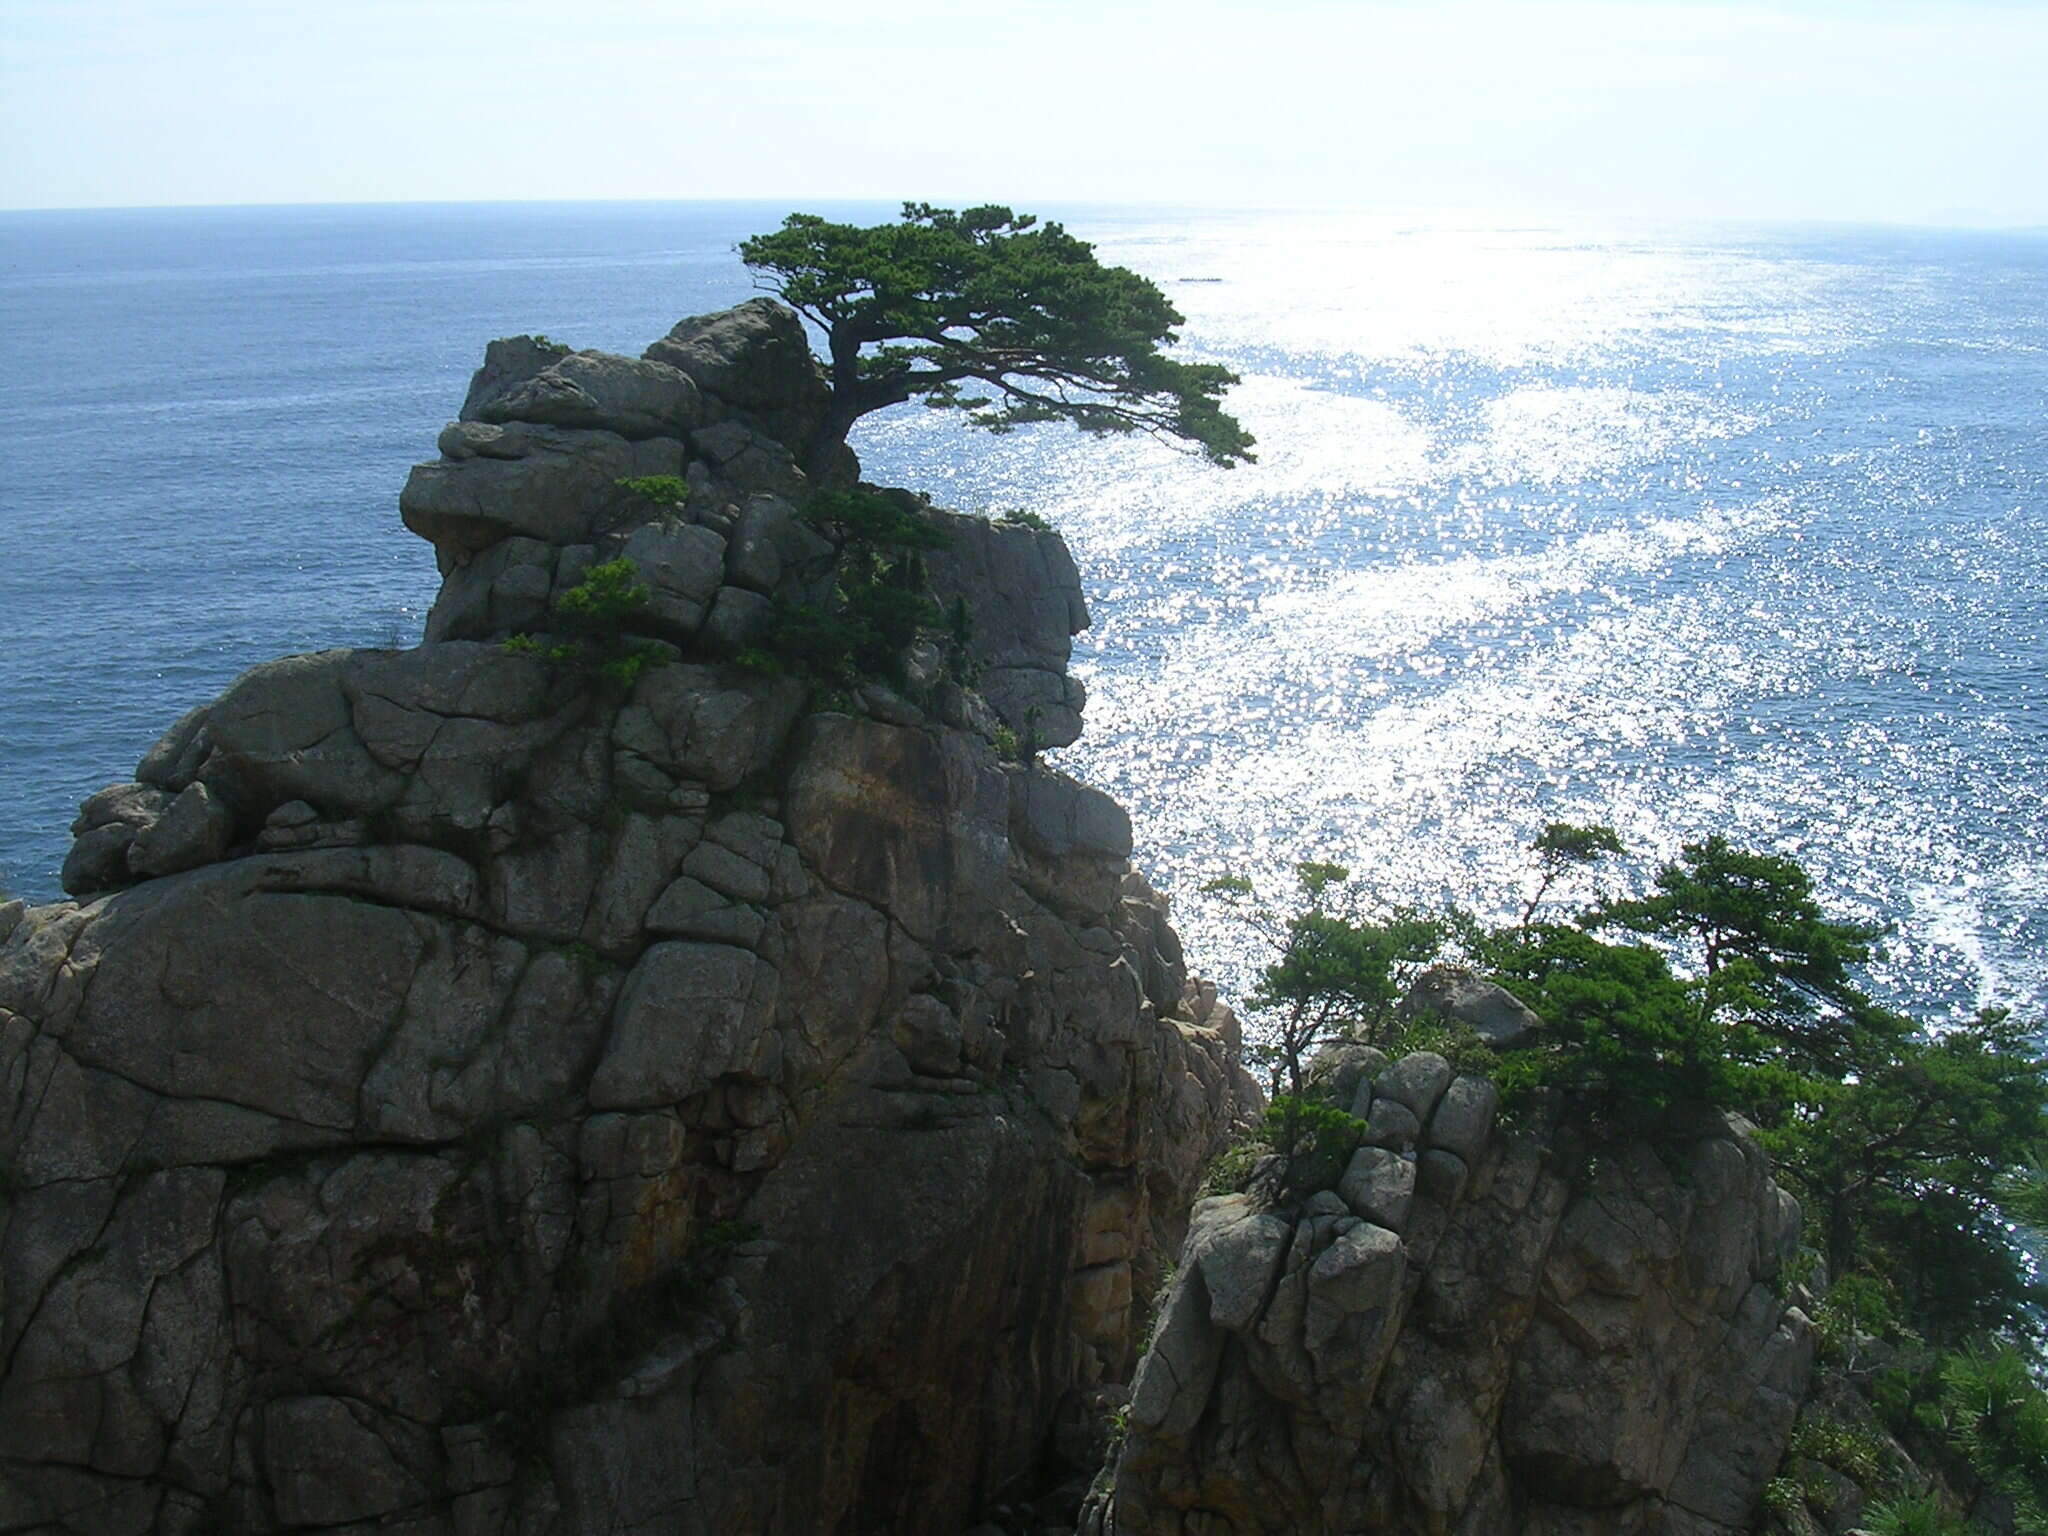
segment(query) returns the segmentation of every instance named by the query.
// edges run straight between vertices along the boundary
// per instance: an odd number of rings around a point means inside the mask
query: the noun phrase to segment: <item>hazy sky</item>
[[[0,0],[0,208],[253,202],[746,197],[1301,203],[1990,224],[2048,223],[2048,0],[1269,0],[978,0],[674,0]]]

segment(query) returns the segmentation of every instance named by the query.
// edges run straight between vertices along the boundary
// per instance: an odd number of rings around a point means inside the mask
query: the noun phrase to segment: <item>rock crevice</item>
[[[830,585],[835,546],[800,515],[808,486],[789,449],[813,427],[823,389],[793,314],[764,302],[683,324],[638,360],[526,339],[494,343],[436,460],[415,470],[400,501],[406,525],[433,542],[445,581],[420,648],[293,656],[254,669],[168,730],[126,782],[87,800],[63,878],[75,900],[0,917],[0,1528],[101,1533],[377,1529],[465,1536],[592,1532],[956,1532],[1005,1496],[1086,1471],[1086,1407],[1133,1368],[1133,1303],[1166,1269],[1202,1162],[1252,1100],[1228,1011],[1187,977],[1160,900],[1129,868],[1129,824],[1109,801],[1047,767],[1004,761],[997,727],[1071,741],[1082,697],[1064,667],[1087,607],[1058,537],[930,511],[949,539],[931,579],[975,617],[962,677],[863,688],[820,713],[801,679],[733,665],[775,612]],[[654,655],[621,678],[513,638],[559,631],[561,595],[622,555],[651,590],[628,628]],[[688,486],[681,506],[627,483],[654,475]]]
[[[1279,1203],[1271,1167],[1252,1192],[1201,1202],[1132,1389],[1127,1434],[1095,1488],[1081,1528],[1089,1536],[1242,1536],[1258,1533],[1542,1533],[1719,1536],[1755,1529],[1813,1368],[1813,1327],[1791,1297],[1800,1216],[1741,1122],[1717,1118],[1656,1145],[1585,1142],[1548,1111],[1510,1132],[1497,1128],[1494,1086],[1422,1051],[1390,1064],[1378,1051],[1343,1046],[1311,1074],[1329,1090],[1348,1089],[1355,1113],[1398,1102],[1412,1131],[1383,1146],[1369,1132],[1334,1189]]]

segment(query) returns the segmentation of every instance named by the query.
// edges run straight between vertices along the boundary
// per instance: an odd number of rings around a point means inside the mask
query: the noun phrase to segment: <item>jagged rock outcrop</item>
[[[0,1529],[79,1533],[377,1529],[454,1536],[603,1532],[954,1532],[1011,1490],[1055,1481],[1084,1439],[1085,1402],[1134,1366],[1133,1308],[1178,1248],[1196,1175],[1248,1094],[1228,1010],[1187,977],[1161,901],[1129,867],[1130,825],[1112,801],[1055,771],[1001,760],[996,726],[1070,740],[1081,700],[1064,663],[1087,609],[1059,538],[932,512],[952,536],[931,579],[972,616],[968,663],[984,695],[913,658],[912,688],[872,684],[816,713],[800,681],[727,664],[786,602],[824,591],[838,550],[799,514],[806,483],[789,452],[819,408],[815,367],[789,312],[760,303],[681,325],[643,360],[573,352],[528,338],[494,343],[437,461],[416,468],[400,503],[407,525],[434,543],[446,581],[419,649],[298,655],[255,668],[171,729],[125,783],[87,801],[64,881],[77,900],[0,916]],[[655,658],[612,676],[508,637],[555,628],[562,594],[622,554],[651,588],[633,632]],[[688,483],[681,509],[618,482],[654,475]]]
[[[1800,1216],[1741,1123],[1718,1117],[1673,1130],[1659,1146],[1582,1143],[1552,1117],[1509,1133],[1495,1128],[1495,1089],[1425,1052],[1393,1062],[1355,1045],[1318,1064],[1317,1081],[1371,1126],[1335,1189],[1281,1201],[1270,1166],[1251,1192],[1201,1202],[1129,1399],[1126,1438],[1093,1493],[1082,1527],[1087,1536],[1351,1536],[1355,1533],[1717,1536],[1755,1528],[1813,1367],[1812,1325],[1787,1296]],[[1467,990],[1435,977],[1420,1007]]]

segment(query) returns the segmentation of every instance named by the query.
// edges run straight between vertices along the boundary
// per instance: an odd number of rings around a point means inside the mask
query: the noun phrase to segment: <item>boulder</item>
[[[638,503],[618,486],[621,479],[681,475],[685,460],[684,444],[671,436],[632,440],[608,430],[583,430],[516,422],[501,426],[474,424],[457,445],[462,453],[415,466],[399,498],[405,526],[435,544],[447,569],[503,538],[522,536],[561,546],[586,542],[638,515]]]
[[[1347,1110],[1362,1120],[1370,1112],[1372,1080],[1390,1064],[1384,1051],[1353,1041],[1343,1041],[1323,1047],[1311,1060],[1305,1073],[1305,1087],[1334,1106]]]
[[[612,432],[630,440],[683,437],[702,422],[702,408],[697,387],[688,376],[662,363],[584,350],[563,356],[537,373],[496,390],[467,413],[471,419],[495,425],[517,422]]]
[[[499,540],[449,571],[426,620],[425,638],[429,641],[500,638],[550,629],[551,600],[557,593],[556,567],[562,551],[556,546],[537,539],[515,536]]]
[[[1405,1106],[1420,1124],[1428,1121],[1452,1078],[1451,1068],[1445,1058],[1433,1052],[1422,1051],[1408,1054],[1378,1075],[1374,1082],[1375,1099],[1391,1099]]]
[[[1338,1192],[1351,1211],[1364,1220],[1396,1232],[1405,1230],[1416,1188],[1417,1174],[1415,1160],[1386,1149],[1365,1145],[1353,1155],[1338,1185]]]
[[[138,832],[127,852],[128,867],[138,876],[152,877],[170,874],[216,861],[225,853],[235,831],[235,814],[203,783],[192,783],[178,793],[158,818]]]
[[[1437,1018],[1470,1027],[1483,1044],[1497,1050],[1512,1049],[1531,1040],[1542,1027],[1542,1020],[1510,992],[1463,967],[1439,964],[1424,971],[1414,982],[1396,1011],[1402,1020]]]
[[[1499,1105],[1499,1092],[1489,1079],[1460,1075],[1449,1084],[1429,1123],[1427,1140],[1429,1145],[1453,1153],[1468,1165],[1476,1161],[1490,1134]]]
[[[487,344],[484,363],[473,376],[459,412],[459,421],[466,422],[481,420],[480,411],[506,392],[532,379],[567,356],[570,350],[567,346],[544,338],[530,335],[498,339]]]
[[[75,841],[59,876],[64,889],[73,896],[83,896],[115,889],[135,878],[132,856],[135,843],[151,831],[173,804],[173,795],[144,782],[127,782],[107,786],[84,801],[71,829]]]
[[[649,589],[644,616],[636,620],[657,632],[685,638],[693,636],[703,624],[720,585],[725,565],[725,541],[709,529],[697,525],[649,523],[635,530],[626,540],[622,555],[633,563],[635,574]]]
[[[801,319],[787,306],[764,296],[715,314],[684,318],[642,355],[650,361],[671,366],[692,379],[713,409],[755,418],[791,448],[801,450],[824,413],[830,397],[822,367],[812,353]]]
[[[590,1102],[597,1109],[648,1108],[690,1098],[726,1075],[759,1075],[773,1060],[763,1053],[774,1038],[767,1028],[775,1010],[777,974],[749,951],[721,944],[673,941],[652,945],[629,974],[622,989],[612,1038],[590,1082]]]
[[[948,542],[927,556],[933,591],[943,611],[960,602],[969,616],[966,652],[979,674],[979,690],[1006,726],[1041,749],[1065,746],[1078,739],[1086,693],[1078,679],[1067,676],[1072,637],[1088,627],[1089,615],[1072,558],[1058,534],[951,514],[932,514]]]

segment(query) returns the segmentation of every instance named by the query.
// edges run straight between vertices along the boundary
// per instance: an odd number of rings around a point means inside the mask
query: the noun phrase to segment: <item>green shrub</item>
[[[1256,1133],[1249,1133],[1226,1146],[1212,1161],[1205,1173],[1200,1190],[1202,1196],[1212,1196],[1244,1193],[1259,1163],[1274,1153],[1271,1145]]]
[[[1788,1447],[1788,1454],[1826,1465],[1861,1485],[1874,1483],[1884,1471],[1885,1453],[1881,1441],[1869,1429],[1830,1418],[1808,1419],[1795,1430]]]
[[[1385,1048],[1394,1058],[1423,1050],[1443,1056],[1456,1074],[1495,1078],[1501,1069],[1501,1056],[1487,1045],[1471,1026],[1452,1020],[1424,1017],[1410,1022],[1391,1035]]]
[[[1970,1530],[1965,1522],[1950,1514],[1935,1494],[1928,1493],[1873,1505],[1863,1517],[1862,1529],[1869,1536],[1970,1536]]]
[[[1262,1139],[1285,1160],[1284,1186],[1289,1194],[1306,1194],[1335,1187],[1368,1128],[1366,1122],[1333,1105],[1296,1094],[1280,1094],[1267,1105],[1262,1120]]]
[[[1766,1482],[1763,1492],[1763,1501],[1767,1509],[1779,1517],[1788,1519],[1805,1503],[1804,1490],[1796,1479],[1784,1476],[1776,1476]]]
[[[1039,532],[1053,532],[1053,525],[1041,515],[1022,506],[1008,508],[999,513],[994,520],[999,526],[1027,528]]]
[[[962,603],[945,619],[931,595],[922,552],[946,546],[946,531],[906,505],[904,496],[856,489],[820,492],[807,501],[801,515],[838,544],[832,592],[824,605],[796,604],[780,607],[762,650],[825,684],[848,688],[873,678],[901,685],[905,652],[928,633],[946,644],[949,671],[963,671],[968,616]]]
[[[554,604],[557,613],[568,618],[579,627],[604,636],[616,636],[625,624],[642,613],[650,596],[650,589],[638,579],[637,569],[629,558],[622,557],[591,566],[577,584],[561,593]]]
[[[509,654],[535,657],[549,662],[562,662],[574,660],[579,653],[578,647],[570,643],[545,642],[529,634],[517,633],[504,640],[502,649]]]
[[[674,475],[649,476],[621,478],[614,481],[616,487],[637,499],[668,510],[679,510],[686,504],[690,493],[688,484],[683,477]]]
[[[862,488],[822,491],[808,498],[801,515],[843,546],[859,546],[874,550],[932,550],[946,547],[951,539],[941,527],[906,505],[906,497]]]
[[[2014,1500],[2022,1531],[2048,1531],[2048,1394],[2034,1375],[2037,1366],[2015,1347],[1961,1349],[1948,1355],[1940,1369],[1940,1410],[1945,1427],[1980,1477]]]
[[[1834,1281],[1816,1307],[1814,1318],[1818,1351],[1824,1363],[1854,1365],[1858,1338],[1865,1336],[1884,1338],[1898,1326],[1892,1290],[1879,1277],[1865,1272],[1851,1272]]]
[[[577,584],[564,591],[555,602],[555,614],[577,634],[569,640],[543,639],[520,632],[502,642],[507,654],[530,656],[553,664],[578,664],[590,674],[620,688],[630,688],[646,668],[660,662],[666,653],[659,644],[629,640],[626,627],[643,612],[650,594],[630,559],[622,558],[591,566]]]
[[[1272,937],[1278,953],[1263,969],[1245,1004],[1255,1023],[1244,1054],[1248,1063],[1266,1069],[1270,1096],[1302,1094],[1304,1064],[1319,1047],[1344,1039],[1374,1043],[1382,1041],[1391,1025],[1392,1009],[1416,973],[1440,952],[1448,930],[1444,920],[1402,907],[1375,919],[1362,919],[1340,906],[1350,871],[1332,862],[1312,860],[1296,865],[1302,905],[1284,920],[1265,910],[1246,910],[1246,920]],[[1255,894],[1250,880],[1230,874],[1207,882],[1201,889],[1239,903]]]
[[[647,668],[660,663],[666,654],[660,646],[652,644],[639,644],[628,646],[602,658],[595,664],[598,675],[622,689],[629,690]]]

